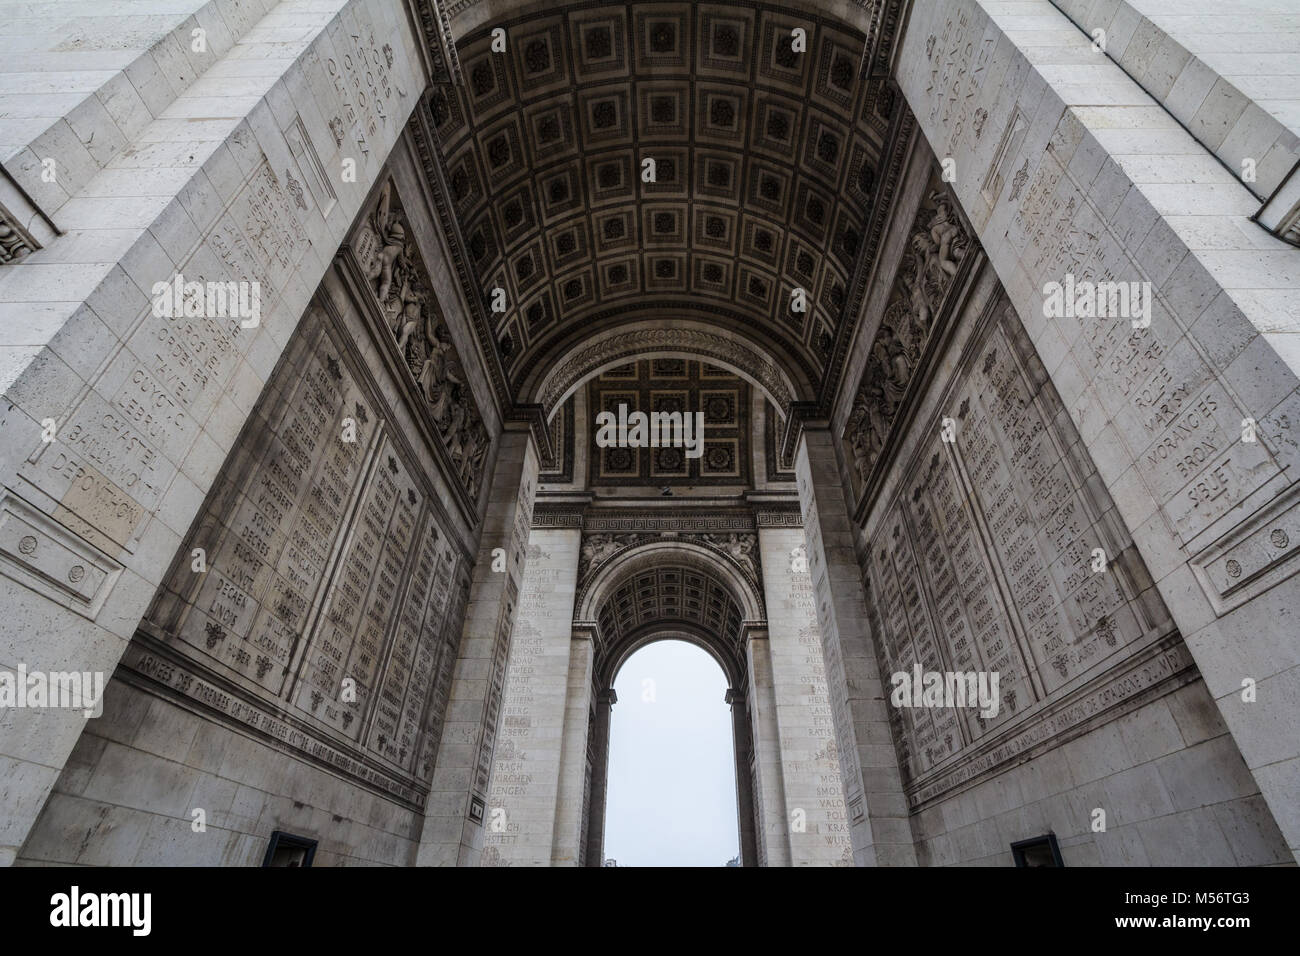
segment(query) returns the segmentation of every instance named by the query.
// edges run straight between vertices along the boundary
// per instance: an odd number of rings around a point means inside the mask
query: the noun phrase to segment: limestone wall
[[[470,549],[458,536],[432,476],[443,473],[416,405],[404,403],[408,383],[385,371],[385,356],[397,350],[375,301],[352,299],[340,274],[332,273],[297,331],[183,543],[105,694],[110,710],[91,724],[36,826],[23,859],[73,862],[81,852],[101,853],[115,826],[134,835],[133,856],[118,863],[245,863],[277,828],[318,839],[329,853],[394,864],[411,862],[446,707],[468,591]],[[190,827],[196,809],[224,843]],[[87,840],[62,840],[77,825],[94,834]],[[167,736],[169,720],[189,735]]]
[[[0,582],[0,665],[52,671],[73,660],[85,669],[111,675],[337,248],[369,194],[425,84],[414,34],[398,6],[371,0],[319,4],[287,0],[260,23],[226,19],[246,32],[219,42],[182,89],[140,73],[142,107],[118,118],[102,104],[74,140],[103,144],[102,154],[76,166],[77,147],[49,151],[61,163],[56,183],[39,184],[40,164],[22,168],[31,195],[65,234],[6,267],[0,277],[4,410],[0,415],[0,476],[3,498],[6,531],[34,538],[34,548],[6,550]],[[87,722],[78,710],[14,708],[0,716],[0,770],[10,783],[6,814],[0,821],[0,863],[12,860]],[[228,316],[190,324],[170,323],[152,312],[152,289],[180,274],[213,282],[260,282],[263,309],[256,329]],[[342,178],[343,160],[355,160],[355,179]],[[42,439],[48,421],[55,422],[54,441]],[[153,43],[152,27],[139,40]]]
[[[1284,840],[1211,700],[1176,626],[999,283],[985,270],[961,310],[942,360],[937,360],[910,416],[910,426],[880,484],[867,489],[864,576],[872,630],[890,694],[894,675],[921,672],[998,673],[998,707],[988,714],[976,706],[915,706],[915,698],[891,701],[890,718],[921,863],[1012,863],[1011,843],[1055,833],[1066,864],[1266,864],[1290,859]]]
[[[1296,649],[1283,620],[1296,595],[1295,477],[1295,290],[1300,284],[1300,254],[1250,221],[1260,202],[1228,171],[1202,176],[1199,162],[1178,158],[1211,154],[1112,60],[1091,62],[1086,83],[1073,81],[1091,41],[1046,0],[1027,0],[1014,8],[972,0],[937,0],[914,7],[899,57],[898,82],[937,157],[957,157],[952,190],[1002,283],[1178,629],[1290,847],[1300,846],[1300,821],[1295,817],[1296,741],[1275,728],[1296,724]],[[1146,283],[1154,298],[1148,324],[1135,328],[1131,315],[1065,319],[1044,310],[1045,286],[1067,278]],[[1108,130],[1161,127],[1167,134],[1115,150]],[[1024,16],[1038,25],[1028,43]]]

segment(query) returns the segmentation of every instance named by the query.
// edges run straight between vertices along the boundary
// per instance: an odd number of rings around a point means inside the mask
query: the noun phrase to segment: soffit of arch
[[[729,682],[728,693],[748,691],[748,670],[743,645],[721,639],[698,628],[677,623],[663,626],[650,625],[628,634],[620,635],[617,641],[601,645],[595,657],[594,678],[598,685],[611,688],[618,673],[633,654],[652,643],[667,640],[678,640],[697,646],[710,655],[720,667]]]
[[[606,370],[642,358],[684,358],[711,361],[740,375],[762,390],[773,404],[783,412],[803,391],[796,386],[768,353],[752,345],[745,336],[690,320],[661,320],[632,327],[616,327],[573,343],[537,385],[528,388],[527,394],[543,407],[548,418],[562,401],[585,381]]]
[[[506,289],[508,311],[487,316],[489,345],[516,390],[528,366],[580,322],[659,299],[712,306],[719,326],[736,320],[764,330],[820,382],[856,309],[848,288],[868,247],[883,151],[894,117],[905,108],[873,57],[896,24],[897,0],[859,6],[859,27],[845,26],[840,7],[818,13],[803,5],[654,3],[532,8],[492,3],[478,30],[456,30],[463,83],[433,90],[424,112],[438,146],[438,173],[466,242],[463,253],[483,289]],[[419,4],[426,31],[446,42],[456,4],[438,9]],[[666,175],[647,185],[638,178],[640,154],[649,150],[663,157]],[[788,33],[797,24],[809,27],[807,54],[790,56]],[[489,22],[510,36],[505,54],[490,51]],[[809,308],[798,315],[787,306],[792,289],[806,289]],[[873,68],[862,74],[864,50]]]

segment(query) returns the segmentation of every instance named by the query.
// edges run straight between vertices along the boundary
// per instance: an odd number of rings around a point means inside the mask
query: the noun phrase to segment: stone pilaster
[[[751,628],[746,634],[746,651],[749,686],[749,717],[751,729],[754,766],[753,771],[753,798],[756,804],[756,841],[757,863],[761,866],[788,866],[790,862],[787,813],[785,807],[779,732],[768,633],[764,628]]]
[[[1001,280],[1104,482],[1265,800],[1294,853],[1300,857],[1300,816],[1294,804],[1300,785],[1300,735],[1278,731],[1300,725],[1300,647],[1291,618],[1300,599],[1300,551],[1293,543],[1300,514],[1300,352],[1294,344],[1298,277],[1295,248],[1265,233],[1258,198],[1209,149],[1238,149],[1245,139],[1212,134],[1231,127],[1230,108],[1245,109],[1245,97],[1184,96],[1210,74],[1199,61],[1170,87],[1145,89],[1125,73],[1159,44],[1162,64],[1174,62],[1176,50],[1159,43],[1154,26],[1140,45],[1114,29],[1119,3],[1098,4],[1081,20],[1112,31],[1106,56],[1093,53],[1093,39],[1047,0],[1026,0],[1011,8],[982,0],[936,0],[914,5],[897,59],[899,87],[937,157],[959,157],[951,188]],[[1050,284],[1111,280],[1147,289],[1145,316],[1111,314],[1087,319],[1058,315],[1044,304]],[[1089,82],[1077,82],[1078,63],[1089,63]],[[1035,22],[1031,46],[1022,26]],[[1260,185],[1272,176],[1261,162]]]
[[[750,769],[752,757],[752,735],[744,690],[729,688],[725,696],[726,703],[731,707],[733,723],[733,750],[736,767],[737,812],[741,861],[743,866],[758,866],[755,822],[755,795],[751,785],[753,781]]]
[[[589,866],[602,866],[604,858],[603,840],[607,790],[607,782],[610,730],[613,706],[617,701],[617,694],[611,688],[597,693],[594,720],[590,731],[593,736],[593,757],[591,775],[591,788],[586,829],[587,848],[586,859]]]
[[[559,866],[575,866],[579,864],[584,839],[585,809],[589,785],[587,758],[590,727],[594,648],[590,631],[574,629],[570,644],[567,690],[564,701],[563,734],[556,799],[551,864]]]
[[[549,865],[551,860],[569,681],[571,626],[581,532],[577,529],[533,529],[529,538],[527,566],[520,591],[518,616],[513,630],[489,796],[489,820],[484,842],[484,865]]]
[[[396,4],[349,0],[317,3],[282,2],[258,28],[253,4],[211,36],[209,52],[181,66],[186,96],[159,70],[134,29],[119,38],[131,64],[112,78],[112,110],[91,95],[76,110],[76,137],[56,104],[42,135],[9,129],[6,169],[27,199],[63,233],[33,235],[46,246],[9,259],[0,275],[0,523],[6,542],[0,577],[0,670],[68,671],[111,675],[319,282],[340,239],[379,176],[426,81],[407,19]],[[0,816],[0,866],[12,862],[86,725],[84,710],[74,708],[7,708],[0,715],[0,778],[5,779],[4,814]],[[180,276],[259,289],[260,316],[181,320],[154,314],[153,288]],[[249,69],[260,44],[272,46],[282,70]],[[345,160],[355,163],[355,176],[344,183],[338,172]],[[55,177],[42,177],[45,158],[57,160]],[[360,108],[354,91],[367,92],[367,105]]]
[[[538,459],[529,427],[510,421],[501,435],[458,656],[431,785],[417,860],[419,865],[477,865],[482,851],[491,770],[512,631],[519,610],[533,502],[537,483]]]
[[[810,424],[803,427],[795,463],[807,545],[809,567],[830,696],[855,864],[860,865],[915,865],[916,858],[897,758],[889,730],[886,700],[869,632],[860,571],[854,549],[854,533],[845,504],[832,437],[827,427]]]
[[[792,866],[850,864],[852,858],[838,753],[804,534],[800,528],[758,528],[768,620],[768,636],[782,781]]]

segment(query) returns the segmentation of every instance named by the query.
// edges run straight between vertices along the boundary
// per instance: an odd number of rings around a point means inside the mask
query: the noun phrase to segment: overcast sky
[[[614,682],[618,701],[613,707],[604,856],[617,860],[619,866],[722,866],[738,854],[735,777],[730,708],[724,700],[728,682],[718,664],[702,649],[681,641],[659,641],[640,650],[628,660]]]

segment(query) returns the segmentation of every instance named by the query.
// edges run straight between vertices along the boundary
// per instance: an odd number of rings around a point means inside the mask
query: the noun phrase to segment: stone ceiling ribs
[[[529,370],[547,366],[574,331],[621,327],[632,308],[693,317],[742,336],[755,330],[780,345],[803,378],[823,387],[838,371],[851,323],[859,311],[864,256],[875,247],[885,146],[897,137],[896,111],[907,110],[885,76],[873,74],[882,37],[779,5],[678,3],[576,5],[482,24],[456,43],[463,82],[434,85],[425,116],[463,250],[480,326],[516,400]],[[430,4],[419,4],[427,38],[448,21]],[[790,32],[799,25],[808,30],[808,52],[793,53]],[[878,22],[897,23],[878,2],[859,4]],[[506,29],[506,52],[492,51],[492,29]],[[806,312],[791,308],[795,289],[806,291]],[[654,181],[643,181],[644,160],[655,159]],[[492,311],[495,289],[504,290],[504,311]]]

